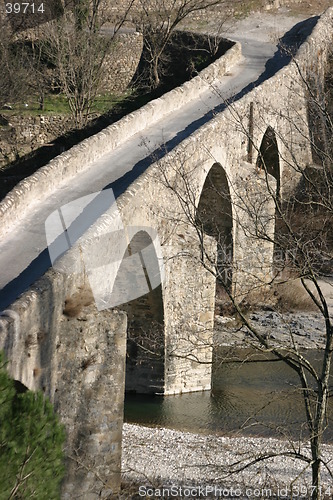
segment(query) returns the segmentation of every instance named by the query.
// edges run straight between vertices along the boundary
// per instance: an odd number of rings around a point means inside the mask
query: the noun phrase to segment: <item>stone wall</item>
[[[15,115],[6,118],[7,124],[0,127],[0,167],[36,149],[42,145],[49,143],[70,130],[74,127],[74,121],[71,116],[65,115],[45,115],[41,114],[37,116]]]
[[[100,92],[120,93],[127,89],[136,71],[142,53],[143,43],[143,39],[140,33],[135,32],[135,33],[118,34],[115,40],[115,45],[110,54],[103,63],[103,77]]]
[[[102,79],[100,87],[100,93],[107,92],[116,93],[120,93],[127,89],[135,73],[141,56],[143,45],[143,39],[142,34],[134,31],[127,33],[119,33],[115,36],[113,45],[111,46],[109,54],[104,59],[102,71]],[[30,30],[20,34],[20,37],[29,40],[36,38],[40,34]],[[57,82],[57,75],[56,71],[53,72],[48,68],[49,75],[48,76],[51,81]],[[48,29],[44,27],[45,32]]]

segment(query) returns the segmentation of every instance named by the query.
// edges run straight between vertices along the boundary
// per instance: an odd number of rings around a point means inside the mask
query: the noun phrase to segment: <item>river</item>
[[[251,435],[298,438],[300,434],[305,437],[307,432],[304,406],[296,375],[284,363],[265,360],[258,361],[250,352],[244,349],[234,349],[232,355],[238,362],[213,363],[212,390],[172,396],[150,396],[135,394],[127,394],[125,400],[125,422],[162,426],[184,431],[202,433],[216,433],[220,435]],[[321,351],[307,350],[306,357],[319,367]],[[333,443],[333,428],[330,424],[324,434],[325,443]],[[332,423],[333,411],[332,400],[330,401],[328,418]],[[225,349],[220,348],[218,359],[227,357]],[[250,355],[252,361],[248,364],[241,361]],[[330,386],[333,387],[333,375]]]

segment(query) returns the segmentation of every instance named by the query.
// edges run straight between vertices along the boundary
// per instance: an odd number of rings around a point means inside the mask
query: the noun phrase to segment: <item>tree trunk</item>
[[[328,327],[328,338],[323,360],[323,368],[317,395],[316,408],[316,416],[314,426],[311,437],[311,450],[313,463],[312,464],[312,485],[313,491],[311,496],[312,500],[319,500],[322,498],[321,491],[321,446],[323,438],[323,434],[325,429],[325,417],[327,409],[328,395],[328,386],[331,364],[331,357],[332,339],[330,333],[330,324]]]
[[[41,91],[39,99],[39,110],[44,111],[44,93],[45,92]]]
[[[158,68],[159,64],[159,58],[160,57],[156,56],[153,61],[152,66],[152,86],[153,88],[157,88],[160,84],[160,80]]]
[[[313,462],[312,467],[312,487],[313,489],[311,497],[312,500],[320,500],[321,496],[321,493],[320,488],[321,490],[320,481],[320,469],[321,463],[319,458],[318,458]],[[315,449],[317,450],[315,452],[318,457],[319,454],[319,449]]]

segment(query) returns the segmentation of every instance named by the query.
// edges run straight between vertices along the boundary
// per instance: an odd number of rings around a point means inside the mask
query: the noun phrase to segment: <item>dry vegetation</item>
[[[250,292],[243,300],[241,304],[242,310],[245,312],[271,309],[281,313],[288,312],[295,312],[300,311],[313,312],[317,311],[317,309],[298,278],[292,279],[288,278],[285,280],[276,281],[264,291],[262,288],[258,292],[254,291]],[[215,315],[231,317],[237,315],[236,310],[223,287],[219,286],[217,291]]]
[[[74,318],[79,316],[85,306],[86,308],[94,302],[94,298],[91,289],[87,286],[81,289],[73,295],[65,300],[65,306],[63,310],[63,314],[69,318]]]
[[[315,15],[319,15],[329,7],[333,5],[332,0],[314,0],[305,2],[301,1],[297,1],[288,1],[284,2],[286,7],[290,10],[290,15],[297,15],[299,14],[308,16]]]

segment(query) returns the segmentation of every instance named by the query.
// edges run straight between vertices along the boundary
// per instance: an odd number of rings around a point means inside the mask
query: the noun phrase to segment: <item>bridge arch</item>
[[[224,288],[231,290],[233,278],[234,241],[233,218],[233,210],[228,177],[226,171],[219,162],[214,162],[209,169],[203,184],[197,208],[196,217],[196,223],[202,230],[205,234],[214,238],[216,242],[216,275],[217,277],[215,287],[215,311],[218,300],[225,296]]]
[[[232,283],[233,242],[233,222],[232,207],[229,184],[227,177],[226,172],[220,163],[215,162],[208,171],[202,189],[197,207],[196,218],[196,224],[207,234],[215,239],[217,243],[217,272],[224,285],[230,288]]]
[[[139,227],[137,231],[133,234],[128,244],[118,271],[114,286],[118,290],[131,288],[131,300],[118,307],[127,313],[127,333],[126,366],[125,391],[141,393],[162,393],[164,389],[165,341],[164,334],[164,309],[162,288],[163,274],[159,253],[154,244],[151,232]]]
[[[280,160],[278,143],[275,131],[271,126],[268,126],[262,138],[260,146],[257,157],[256,166],[259,170],[263,170],[274,177],[276,181],[276,196],[280,199],[281,191],[281,177]]]
[[[282,189],[281,188],[282,180],[280,162],[280,150],[274,129],[270,126],[268,126],[261,142],[256,164],[258,169],[264,171],[274,177],[276,181],[275,197],[275,202],[280,203],[282,198],[281,193]],[[279,233],[281,228],[279,215],[275,204],[274,215],[274,234],[273,263],[273,268],[276,272],[284,260],[284,256],[277,242]],[[281,150],[283,147],[281,144]]]

